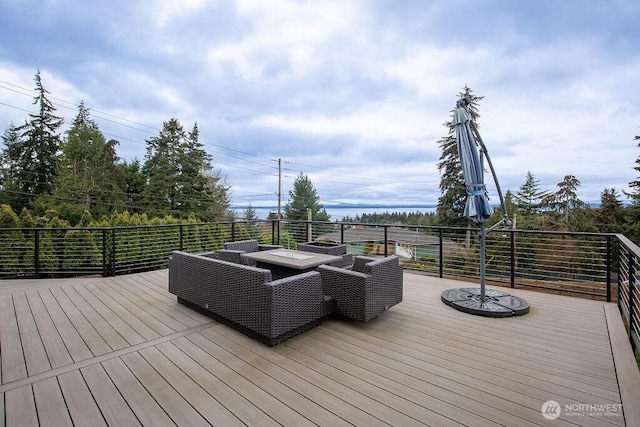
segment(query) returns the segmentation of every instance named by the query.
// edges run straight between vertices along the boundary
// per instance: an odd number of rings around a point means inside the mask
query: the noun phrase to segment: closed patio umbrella
[[[483,142],[471,115],[467,109],[468,103],[466,99],[462,98],[457,102],[452,121],[455,131],[459,159],[467,191],[467,198],[464,212],[464,216],[480,224],[480,289],[470,288],[454,289],[443,292],[441,298],[443,302],[459,310],[480,315],[494,317],[504,317],[525,314],[529,311],[529,303],[518,297],[514,297],[503,292],[485,289],[486,245],[486,234],[494,228],[502,224],[509,224],[506,208],[494,170]],[[503,219],[487,231],[485,224],[493,212],[488,198],[484,181],[484,170],[483,165],[485,157],[490,167],[498,192],[503,212]]]
[[[464,216],[472,220],[482,224],[490,217],[492,210],[488,199],[486,193],[484,182],[483,162],[478,150],[476,141],[471,128],[472,117],[464,107],[464,99],[458,101],[456,110],[454,111],[453,122],[455,130],[458,153],[463,175],[467,190],[467,198],[464,212]]]

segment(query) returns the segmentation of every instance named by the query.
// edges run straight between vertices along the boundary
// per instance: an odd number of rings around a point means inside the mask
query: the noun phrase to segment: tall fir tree
[[[311,212],[312,221],[328,221],[330,217],[322,204],[315,188],[312,182],[307,175],[300,173],[294,181],[292,190],[289,191],[289,201],[285,204],[284,209],[285,218],[289,220],[307,220],[309,209]]]
[[[15,153],[18,157],[12,160],[16,168],[14,176],[19,185],[20,192],[23,197],[19,206],[14,207],[15,212],[21,210],[28,202],[33,201],[34,196],[46,196],[51,194],[58,165],[58,156],[60,148],[60,136],[58,132],[63,123],[63,118],[55,115],[56,108],[48,98],[50,92],[45,89],[42,82],[39,68],[34,78],[36,95],[33,104],[37,106],[39,112],[29,114],[29,121],[19,127],[21,140],[19,153]]]
[[[147,140],[147,149],[143,171],[148,182],[142,193],[142,199],[145,206],[154,214],[160,215],[165,214],[178,213],[177,207],[179,202],[177,197],[178,175],[180,171],[179,159],[186,135],[182,126],[177,119],[173,118],[163,123],[163,127],[157,137],[153,137]]]
[[[563,180],[557,184],[558,190],[549,196],[548,195],[549,205],[560,209],[563,215],[565,223],[568,223],[572,210],[586,206],[584,202],[578,198],[577,189],[581,186],[581,182],[573,175],[566,175]]]
[[[56,179],[56,187],[53,193],[60,199],[70,203],[78,205],[97,214],[106,214],[123,207],[124,200],[123,177],[117,165],[118,158],[115,152],[115,146],[118,142],[111,140],[108,144],[97,124],[90,116],[90,109],[81,102],[78,108],[78,112],[61,145],[60,165]]]
[[[600,206],[596,212],[597,227],[599,232],[608,233],[622,233],[622,225],[624,222],[624,212],[622,203],[619,195],[615,189],[611,189],[605,188],[600,197]]]
[[[467,223],[467,219],[463,217],[467,196],[467,192],[457,150],[455,132],[455,128],[452,121],[448,121],[443,124],[448,130],[448,135],[442,138],[437,142],[442,151],[437,167],[441,177],[439,186],[441,194],[438,200],[437,213],[440,222],[444,225],[463,225]],[[478,109],[479,103],[484,97],[474,95],[472,90],[466,85],[461,93],[457,94],[459,99],[466,99],[468,102],[468,109],[476,124],[479,117]]]
[[[211,156],[207,154],[199,140],[199,134],[197,123],[188,135],[175,117],[164,123],[159,135],[148,140],[145,161],[142,171],[146,179],[146,184],[140,195],[142,203],[155,214],[171,214],[182,216],[193,214],[207,221],[224,219],[229,203],[227,194],[228,188],[224,184],[224,178],[211,165]]]
[[[514,196],[520,212],[525,215],[529,215],[538,213],[542,206],[544,201],[548,197],[549,193],[540,189],[540,185],[539,182],[529,170],[528,170],[525,181]]]
[[[20,133],[18,128],[12,121],[5,131],[2,137],[3,146],[0,155],[0,205],[5,204],[15,207],[20,196],[18,183],[15,175],[16,171],[16,162],[19,157],[21,146]]]
[[[208,178],[207,180],[206,173],[211,170],[211,156],[204,150],[203,145],[199,140],[199,131],[196,123],[184,140],[178,156],[178,162],[180,166],[180,172],[177,178],[177,190],[176,194],[177,206],[181,210],[192,213],[198,212],[203,213],[209,210],[210,205],[212,202]]]
[[[630,197],[635,205],[640,205],[640,175],[638,175],[635,180],[629,182],[629,187],[631,191],[628,192],[624,191],[625,194]],[[640,154],[635,161],[635,165],[633,168],[636,172],[640,174]],[[634,136],[636,141],[640,140],[640,136]],[[640,143],[638,143],[638,147],[640,148]]]

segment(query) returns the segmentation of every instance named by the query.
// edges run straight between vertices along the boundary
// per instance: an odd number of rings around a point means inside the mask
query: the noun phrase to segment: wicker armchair
[[[337,306],[336,314],[354,320],[365,322],[379,315],[394,305],[402,302],[403,290],[403,268],[399,261],[399,257],[395,255],[380,259],[359,256],[355,257],[353,266],[351,270],[325,265],[319,266],[317,270],[321,275],[323,293],[336,299]]]
[[[341,256],[342,260],[332,262],[329,265],[337,267],[350,267],[353,263],[353,255],[348,253],[345,244],[335,244],[320,242],[308,242],[304,243],[298,243],[297,250],[332,255]]]
[[[246,240],[242,241],[228,242],[224,243],[224,249],[218,251],[218,259],[225,261],[237,263],[238,264],[251,265],[255,266],[255,261],[241,258],[241,254],[266,250],[283,248],[279,245],[271,245],[259,244],[257,240]]]

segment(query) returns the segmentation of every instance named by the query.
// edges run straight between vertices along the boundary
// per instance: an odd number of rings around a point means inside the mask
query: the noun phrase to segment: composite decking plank
[[[362,380],[393,392],[405,399],[429,408],[437,408],[437,412],[447,418],[466,425],[489,425],[491,422],[504,425],[532,426],[536,424],[527,420],[539,411],[521,411],[508,412],[514,408],[499,408],[491,407],[482,394],[479,400],[472,399],[469,394],[462,395],[442,388],[435,387],[427,380],[425,376],[419,375],[419,371],[410,370],[401,363],[386,366],[369,360],[366,356],[359,357],[329,343],[324,343],[321,336],[308,337],[301,337],[293,344],[282,349],[278,349],[280,353],[289,354],[293,351],[303,353],[304,357],[292,355],[298,360],[316,360],[305,363],[314,365],[325,363],[343,372],[355,375]],[[402,372],[402,368],[410,372]],[[519,416],[517,412],[521,412],[523,416]]]
[[[97,427],[106,426],[106,422],[85,381],[79,370],[75,370],[58,376],[58,381],[64,397],[67,409],[75,426]]]
[[[64,398],[57,379],[55,377],[33,383],[33,390],[39,421],[39,425],[45,427],[49,426],[53,427],[72,426],[73,424],[69,413],[66,406]]]
[[[153,346],[140,351],[139,353],[160,375],[163,379],[175,389],[206,421],[213,425],[234,426],[244,426],[243,422],[203,388],[195,381],[188,376],[181,370],[159,350]]]
[[[374,376],[385,372],[388,377],[401,379],[403,385],[408,385],[423,393],[430,395],[437,399],[455,404],[471,412],[491,418],[500,423],[498,416],[508,425],[526,425],[527,421],[510,422],[516,417],[535,422],[541,418],[540,407],[542,403],[556,396],[551,392],[540,390],[540,398],[522,392],[523,385],[518,387],[506,382],[496,382],[488,372],[484,377],[473,369],[460,373],[456,372],[457,367],[454,362],[445,368],[440,368],[433,360],[421,358],[419,352],[407,353],[401,348],[386,347],[397,355],[390,357],[378,349],[376,345],[368,346],[358,341],[357,336],[350,336],[343,339],[333,332],[327,333],[316,327],[308,336],[300,337],[300,341],[349,361],[355,365],[369,368]],[[561,420],[558,420],[557,425],[569,425]],[[437,410],[443,410],[443,405],[436,405]]]
[[[593,374],[583,373],[574,373],[572,377],[567,371],[556,367],[549,363],[545,364],[539,364],[532,363],[529,371],[534,377],[541,376],[541,373],[566,378],[568,382],[573,382],[574,387],[592,389],[598,394],[596,390],[602,389],[614,393],[616,392],[617,388],[613,371],[609,371],[609,375],[599,378]],[[441,347],[446,348],[453,353],[462,356],[472,357],[477,363],[486,363],[497,368],[512,370],[526,370],[529,364],[521,363],[522,359],[508,357],[501,352],[497,352],[489,356],[484,356],[474,347],[475,341],[483,341],[476,338],[475,340],[467,339],[461,339],[453,346],[448,346],[442,345]],[[393,326],[393,321],[381,323],[372,323],[370,328],[384,332],[389,332]],[[596,364],[585,364],[586,368],[582,372],[600,367]],[[526,342],[521,340],[522,351],[526,352]],[[401,333],[409,339],[413,337],[404,331]],[[425,336],[431,336],[431,331],[424,331]],[[602,346],[606,346],[608,340],[602,342]],[[555,358],[555,353],[551,353],[550,357]],[[490,335],[496,332],[490,331],[486,333]],[[477,346],[481,347],[483,343],[478,343]],[[418,340],[422,340],[421,336]],[[535,368],[535,372],[531,370]],[[435,345],[436,348],[440,346]]]
[[[153,306],[164,315],[168,316],[176,321],[181,323],[186,328],[194,327],[209,321],[207,317],[196,312],[181,304],[177,304],[176,297],[165,292],[164,294],[155,289],[151,289],[145,284],[134,278],[126,277],[122,280],[131,286],[127,287],[120,284],[119,289],[125,289],[130,292],[133,292],[146,303]],[[197,316],[192,315],[195,313]]]
[[[416,297],[414,301],[403,302],[404,306],[420,317],[427,316],[435,325],[443,323],[446,317],[448,321],[447,324],[457,325],[466,327],[466,330],[459,331],[474,334],[494,328],[504,330],[505,336],[505,344],[509,345],[510,339],[519,339],[518,331],[527,332],[530,336],[531,342],[543,348],[549,340],[560,339],[570,336],[583,347],[597,352],[607,351],[599,347],[603,339],[607,337],[607,330],[601,326],[602,315],[587,318],[579,313],[569,313],[565,310],[546,307],[537,307],[529,315],[507,318],[508,322],[504,322],[505,319],[482,318],[475,322],[467,322],[468,314],[456,310],[442,303],[441,306],[427,306],[417,304],[415,300],[420,301],[421,297]],[[568,343],[558,342],[558,348],[571,350],[572,346]],[[603,302],[594,302],[589,311],[598,311]],[[512,329],[503,327],[505,323],[517,326]],[[530,320],[531,316],[539,320],[534,321]],[[544,301],[538,304],[544,306]],[[548,322],[551,318],[554,322]]]
[[[506,363],[516,363],[521,366],[535,367],[536,370],[555,375],[567,375],[571,373],[573,378],[587,384],[605,388],[612,391],[616,390],[615,372],[610,362],[610,350],[609,359],[601,358],[599,362],[595,361],[586,361],[576,358],[571,358],[555,351],[551,358],[548,351],[542,353],[530,348],[526,340],[520,339],[511,343],[511,350],[502,350],[499,337],[502,330],[491,330],[481,335],[482,339],[464,334],[456,334],[455,337],[430,330],[427,326],[415,328],[411,333],[415,340],[421,340],[428,337],[432,342],[459,354],[475,354],[477,358],[488,357],[492,359],[496,365]],[[375,325],[376,330],[389,331],[400,329],[405,329],[402,323],[397,321],[398,316],[395,312],[389,319],[385,319],[384,324]],[[607,341],[603,340],[600,345],[606,345]],[[501,352],[496,352],[495,348],[501,348]]]
[[[49,289],[41,289],[39,294],[54,324],[70,355],[75,362],[92,358],[93,356],[89,348],[69,319],[63,309],[59,304]]]
[[[94,356],[102,355],[111,352],[112,350],[103,338],[67,295],[62,288],[54,288],[51,293],[63,309],[65,313],[88,347]]]
[[[0,418],[9,420],[17,405],[32,406],[31,416],[38,416],[43,400],[33,396],[46,384],[60,383],[51,400],[59,402],[61,414],[66,410],[75,425],[127,425],[139,423],[143,412],[130,410],[141,393],[152,410],[173,413],[180,407],[185,419],[207,413],[206,402],[211,402],[247,425],[402,425],[406,418],[379,414],[391,407],[398,413],[426,424],[504,425],[613,426],[625,425],[624,416],[564,416],[547,423],[540,411],[543,402],[551,399],[564,404],[623,404],[628,425],[633,425],[633,405],[620,400],[620,392],[628,379],[632,387],[640,385],[615,362],[612,350],[629,339],[622,327],[609,330],[609,320],[622,321],[616,307],[599,302],[518,289],[495,288],[525,298],[533,307],[528,315],[505,319],[490,319],[459,312],[440,302],[441,291],[455,287],[476,287],[475,283],[430,277],[405,271],[404,301],[370,322],[360,323],[328,318],[320,325],[272,348],[261,344],[180,304],[167,291],[167,269],[115,277],[27,281],[0,288]],[[11,296],[24,294],[52,367],[49,371],[4,382],[6,341],[13,321],[22,358],[20,333]],[[125,339],[124,329],[139,335],[135,345],[95,357],[85,346],[86,359],[77,358],[85,342],[69,319],[75,315],[62,309],[53,293],[66,295],[89,325],[102,336],[111,327]],[[160,335],[139,319],[151,312],[161,324],[203,325]],[[60,341],[58,352],[68,351],[67,364],[54,364],[49,339]],[[121,380],[110,369],[113,363],[130,374]],[[134,330],[138,327],[155,337],[150,340]],[[146,368],[130,370],[132,358]],[[110,295],[127,304],[127,310]],[[188,405],[190,395],[197,399]]]
[[[0,356],[2,368],[2,384],[27,377],[27,369],[24,355],[12,296],[8,295],[4,295],[0,297]]]
[[[494,377],[533,387],[568,398],[575,398],[581,402],[591,402],[605,400],[613,403],[618,396],[610,391],[592,387],[591,389],[577,388],[577,383],[568,379],[551,375],[537,373],[535,369],[520,366],[515,363],[494,363],[491,359],[470,354],[459,354],[456,350],[438,345],[433,345],[428,341],[416,341],[402,332],[397,331],[393,333],[385,331],[378,331],[373,327],[365,329],[361,335],[342,324],[334,323],[328,326],[332,331],[336,331],[336,337],[344,334],[342,338],[346,342],[360,341],[357,345],[380,352],[387,357],[397,357],[409,354],[413,357],[443,367],[442,375],[446,377],[449,369],[454,369],[462,372],[470,370],[484,372]],[[395,351],[389,348],[393,345],[401,346],[402,352]]]
[[[209,330],[201,333],[209,338],[225,342],[225,346],[233,346],[236,356],[246,361],[267,374],[277,378],[280,382],[304,395],[333,413],[351,423],[369,425],[374,422],[387,424],[408,426],[413,425],[425,425],[422,422],[386,405],[380,401],[331,379],[324,377],[311,370],[298,369],[299,365],[293,360],[289,360],[281,366],[264,356],[270,354],[270,349],[251,339],[229,328],[221,328],[215,331]],[[443,425],[448,421],[442,418]]]
[[[27,298],[45,349],[52,368],[57,368],[68,365],[74,362],[43,302],[38,292],[34,291],[26,292]]]
[[[129,300],[125,298],[117,292],[113,291],[109,288],[109,294],[106,300],[116,304],[129,313],[133,314],[135,318],[135,323],[144,325],[144,328],[153,331],[154,337],[146,339],[152,339],[163,335],[167,335],[175,331],[156,319],[155,317],[150,314],[143,311]],[[88,288],[92,289],[92,291],[97,290],[102,288],[96,284],[91,284]],[[142,333],[139,328],[142,326],[135,326],[131,325],[145,337],[152,335],[148,333]]]
[[[5,392],[5,418],[7,427],[14,427],[34,426],[38,425],[38,417],[32,387],[31,385],[25,385]]]
[[[565,307],[549,307],[547,302],[550,295],[542,295],[546,297],[538,301],[530,301],[532,308],[531,314],[553,318],[555,322],[531,322],[527,315],[508,318],[508,323],[518,325],[517,329],[505,330],[505,337],[518,338],[517,330],[523,330],[530,333],[532,342],[541,344],[543,348],[550,339],[567,337],[568,327],[572,332],[570,336],[578,338],[580,345],[598,351],[603,351],[599,346],[603,338],[607,336],[606,328],[601,324],[602,313],[592,314],[598,312],[602,302],[593,301],[581,311],[575,311],[569,310]],[[475,334],[488,330],[487,326],[500,326],[504,324],[503,319],[480,318],[473,322],[467,322],[468,315],[458,311],[442,303],[439,298],[435,298],[425,304],[426,295],[403,302],[403,305],[413,308],[416,313],[425,313],[436,324],[442,324],[445,318],[452,324],[464,326],[467,332]],[[558,347],[571,350],[572,346],[558,341]],[[505,345],[509,345],[509,340],[505,339]],[[531,299],[530,294],[527,294],[527,298]]]
[[[159,322],[165,325],[173,331],[180,331],[199,325],[188,317],[180,315],[169,307],[166,307],[157,300],[147,297],[143,294],[139,295],[134,292],[137,289],[118,284],[110,288],[132,304],[136,306],[139,311],[147,313],[153,317]]]
[[[489,392],[501,399],[515,399],[522,404],[530,404],[530,400],[527,396],[535,397],[539,395],[543,398],[542,403],[553,396],[559,398],[575,398],[582,402],[594,400],[594,396],[572,390],[568,394],[566,389],[555,384],[512,373],[506,375],[500,370],[481,364],[470,363],[464,358],[453,357],[445,351],[437,351],[426,342],[422,345],[406,343],[401,339],[394,341],[387,334],[381,337],[365,333],[360,335],[337,323],[328,325],[328,331],[312,331],[316,333],[326,333],[325,340],[329,340],[339,346],[350,348],[352,352],[368,351],[369,357],[382,363],[392,363],[400,361],[408,365],[410,369],[423,369],[434,384],[443,388],[456,390],[461,386],[476,390],[492,385]],[[466,394],[463,390],[459,394]]]
[[[142,425],[133,412],[108,375],[100,364],[94,364],[80,370],[85,381],[99,408],[107,424],[117,426],[127,426]]]
[[[184,352],[183,348],[184,344],[190,342],[186,339],[182,341],[167,342],[156,346],[156,348],[177,366],[186,375],[206,391],[232,413],[236,415],[245,425],[274,426],[278,425],[274,419],[270,417],[250,402],[233,388],[214,375]],[[179,349],[176,345],[180,345]]]
[[[313,425],[309,420],[279,400],[285,397],[286,392],[275,395],[270,393],[276,386],[270,387],[265,384],[276,383],[275,379],[264,375],[237,360],[232,363],[233,367],[227,366],[225,359],[230,360],[235,356],[198,334],[192,334],[172,341],[178,348],[210,373],[210,375],[222,382],[234,390],[253,405],[279,424],[296,426]],[[216,381],[210,384],[216,385]]]
[[[73,287],[67,286],[62,289],[66,295],[75,305],[78,310],[109,347],[112,350],[119,350],[128,347],[129,345],[125,339],[92,307],[93,301],[84,299]]]
[[[145,388],[150,395],[159,403],[167,414],[177,425],[206,426],[210,425],[175,389],[163,379],[153,367],[137,352],[125,355],[121,358]]]
[[[92,283],[88,283],[86,289],[111,310],[120,318],[124,321],[147,341],[158,338],[162,336],[137,317],[137,313],[133,313],[129,311],[110,296],[102,287]]]
[[[16,317],[21,341],[28,374],[30,376],[50,370],[51,368],[42,340],[25,294],[23,293],[18,293],[13,296]]]
[[[162,407],[158,404],[120,358],[115,358],[102,363],[103,367],[109,376],[114,385],[118,389],[129,406],[143,425],[152,426],[169,426],[174,424],[170,417],[166,414]]]
[[[92,293],[83,285],[77,285],[73,288],[87,301],[91,301],[92,306],[109,325],[113,328],[126,340],[129,345],[134,345],[142,343],[147,340],[135,330],[124,320],[101,300]]]

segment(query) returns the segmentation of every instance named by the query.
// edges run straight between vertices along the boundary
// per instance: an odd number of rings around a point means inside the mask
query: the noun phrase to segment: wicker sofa
[[[319,324],[324,314],[323,309],[325,302],[323,296],[320,274],[314,271],[273,281],[269,270],[229,262],[213,258],[211,254],[197,255],[174,250],[169,262],[169,292],[177,296],[179,302],[206,314],[268,345],[274,345],[313,327]]]
[[[336,315],[358,321],[366,322],[379,315],[391,307],[401,302],[403,295],[403,269],[398,256],[395,255],[383,258],[375,258],[360,256],[355,256],[353,266],[350,270],[327,265],[320,265],[317,270],[321,275],[323,291],[326,295],[331,295],[336,300]]]
[[[224,243],[224,249],[219,250],[217,256],[219,259],[240,264],[251,265],[255,265],[255,261],[241,258],[241,254],[266,250],[283,248],[279,245],[273,245],[259,244],[257,240],[241,240],[243,241],[228,242]]]

